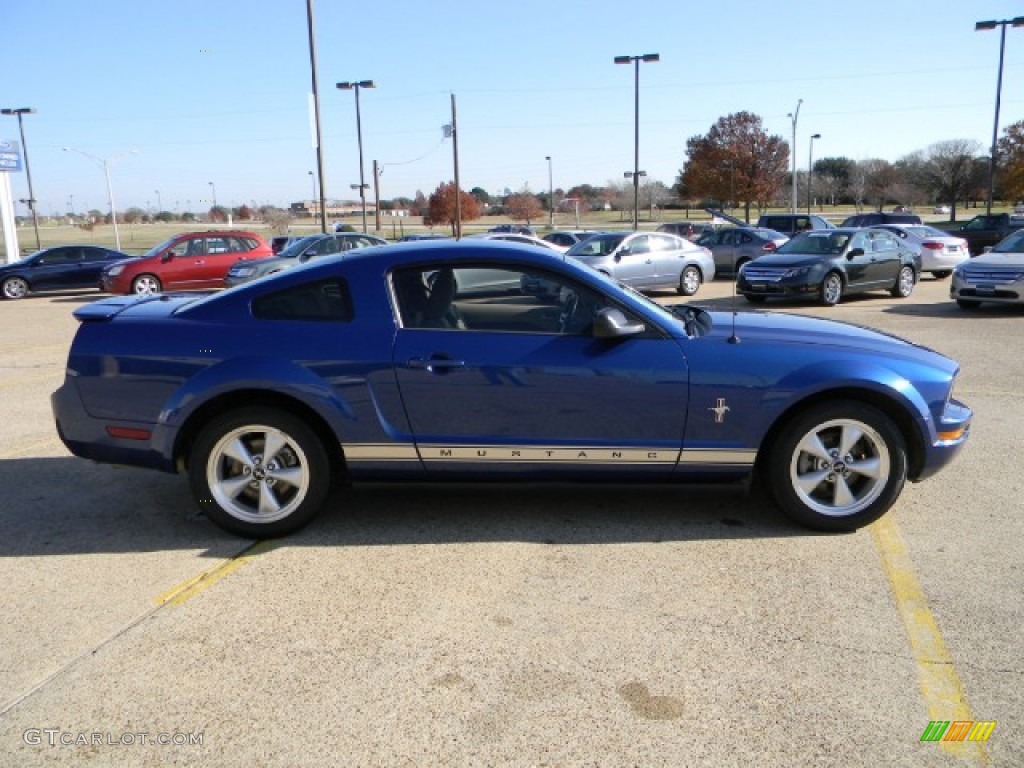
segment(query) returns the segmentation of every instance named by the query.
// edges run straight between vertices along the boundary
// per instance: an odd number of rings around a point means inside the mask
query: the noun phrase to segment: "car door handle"
[[[429,359],[417,358],[409,359],[407,366],[414,369],[422,369],[431,372],[445,371],[451,369],[465,367],[465,361],[439,357],[433,357]]]

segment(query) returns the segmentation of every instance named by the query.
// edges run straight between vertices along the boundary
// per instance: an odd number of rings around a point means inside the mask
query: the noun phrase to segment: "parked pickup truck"
[[[967,240],[970,252],[972,256],[983,253],[986,247],[993,246],[1018,229],[1024,228],[1024,217],[1004,213],[1000,214],[977,215],[959,228],[956,233]]]

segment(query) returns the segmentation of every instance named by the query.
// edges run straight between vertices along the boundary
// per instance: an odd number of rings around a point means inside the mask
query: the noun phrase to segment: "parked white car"
[[[927,225],[883,224],[875,227],[892,232],[900,238],[902,243],[921,257],[921,272],[931,272],[934,277],[942,279],[949,276],[955,267],[970,258],[968,243],[965,239]]]
[[[1024,229],[1014,232],[987,252],[960,265],[954,270],[950,291],[950,295],[962,309],[977,309],[983,302],[1006,303],[1024,303]]]

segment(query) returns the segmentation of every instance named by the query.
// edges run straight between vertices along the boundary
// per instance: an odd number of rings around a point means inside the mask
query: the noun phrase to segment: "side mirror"
[[[646,330],[646,326],[639,322],[630,322],[622,311],[616,308],[607,307],[598,311],[594,318],[593,329],[593,335],[597,338],[608,339],[623,338],[639,334]]]
[[[856,257],[863,256],[865,252],[863,248],[853,248],[847,253],[846,258],[851,260]]]
[[[160,258],[161,263],[165,263],[169,262],[174,259],[176,255],[174,251],[170,251],[162,255],[161,260]]]

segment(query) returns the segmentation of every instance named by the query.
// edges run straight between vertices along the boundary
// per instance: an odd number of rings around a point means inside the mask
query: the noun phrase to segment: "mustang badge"
[[[725,398],[718,398],[714,407],[710,407],[707,409],[715,413],[715,423],[723,423],[726,412],[730,411],[730,407],[726,403]]]

